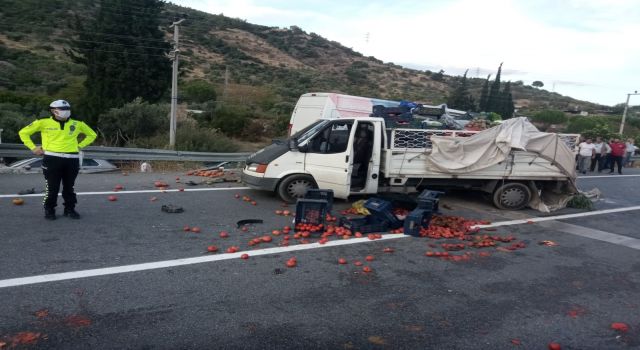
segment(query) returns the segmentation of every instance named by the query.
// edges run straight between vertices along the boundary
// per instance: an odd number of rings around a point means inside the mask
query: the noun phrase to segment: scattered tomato
[[[363,264],[363,263],[359,261],[355,261],[354,264],[356,266],[362,266]]]
[[[211,245],[207,247],[207,251],[210,252],[216,252],[218,251],[218,247],[214,245]]]
[[[272,241],[272,237],[270,236],[264,236],[261,238],[262,242],[266,242],[267,243]]]
[[[16,205],[22,205],[24,204],[24,200],[21,198],[13,198],[12,201],[13,204]]]
[[[191,228],[187,225],[183,227],[183,231],[188,232],[189,232]]]
[[[375,259],[374,256],[370,255],[368,256],[366,256],[365,260],[370,262],[374,260]]]
[[[282,233],[278,230],[273,230],[272,233],[272,235],[277,236],[281,234]]]
[[[108,195],[108,200],[111,201],[117,201],[117,197],[114,195],[110,195],[109,197]]]
[[[347,264],[347,260],[343,258],[339,258],[338,261],[338,263],[342,265]]]
[[[240,198],[240,195],[239,194],[235,194],[234,196],[236,199]]]
[[[255,201],[251,201],[251,204],[255,206],[257,205],[257,202]]]
[[[222,233],[221,231],[219,235],[220,237],[221,238],[228,238],[229,236],[228,232],[224,231],[222,231]]]
[[[622,332],[627,332],[629,328],[627,324],[619,322],[615,322],[610,325],[611,329]]]
[[[249,255],[245,253],[246,254],[242,254],[240,257],[240,258],[245,260],[249,258]]]
[[[368,273],[372,272],[372,269],[368,266],[364,266],[362,270],[364,271],[362,272]]]
[[[196,233],[200,233],[201,231],[202,230],[198,227],[192,227],[191,230],[191,232]]]
[[[551,350],[561,350],[561,345],[558,343],[553,342],[548,344],[548,349]]]

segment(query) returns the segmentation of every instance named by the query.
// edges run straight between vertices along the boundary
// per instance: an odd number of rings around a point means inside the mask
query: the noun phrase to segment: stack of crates
[[[415,209],[406,216],[404,223],[403,232],[405,234],[418,237],[422,228],[428,228],[432,215],[432,211],[425,209]]]
[[[439,213],[439,196],[445,192],[425,190],[418,196],[417,203],[418,203],[417,208],[420,209],[430,210],[434,213]]]
[[[389,228],[396,229],[402,227],[402,220],[398,219],[393,213],[393,206],[391,202],[377,198],[369,198],[365,203],[364,207],[370,212],[373,217],[379,221],[385,221],[389,223]]]
[[[415,236],[420,236],[420,230],[423,228],[428,228],[432,215],[439,212],[439,196],[444,192],[425,190],[418,197],[418,207],[408,215],[404,222],[404,234]]]
[[[327,213],[331,213],[332,209],[334,194],[333,190],[329,189],[309,189],[306,193],[304,199],[310,199],[323,200],[327,201]]]
[[[328,207],[328,203],[326,200],[310,199],[298,199],[296,206],[295,221],[295,225],[301,224],[324,225],[327,213]]]

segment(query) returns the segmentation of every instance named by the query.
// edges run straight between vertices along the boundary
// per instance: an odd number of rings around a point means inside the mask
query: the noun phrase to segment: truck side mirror
[[[294,138],[290,138],[288,142],[289,142],[288,146],[290,150],[298,150],[297,140]]]

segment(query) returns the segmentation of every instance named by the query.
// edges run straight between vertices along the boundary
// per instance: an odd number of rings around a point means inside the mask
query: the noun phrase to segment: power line
[[[117,43],[109,42],[94,41],[88,40],[70,39],[73,41],[90,43],[114,45],[131,47],[140,48],[156,49],[161,50],[168,50],[171,48],[167,46],[164,48],[160,47],[142,46],[138,45],[126,44]]]

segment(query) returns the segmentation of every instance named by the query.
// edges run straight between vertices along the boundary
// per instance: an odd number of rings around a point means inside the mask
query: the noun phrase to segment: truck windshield
[[[302,145],[318,132],[318,131],[323,129],[331,120],[318,120],[291,136],[297,140],[298,145]]]

